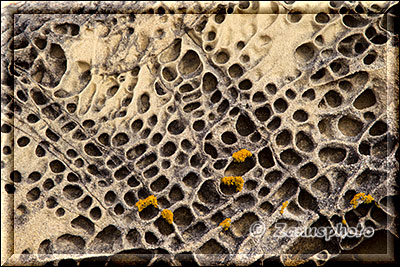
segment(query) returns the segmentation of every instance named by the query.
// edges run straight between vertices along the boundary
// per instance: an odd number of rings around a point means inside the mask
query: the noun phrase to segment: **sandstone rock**
[[[43,265],[67,260],[138,264],[151,264],[162,262],[173,265],[195,261],[202,265],[212,265],[265,263],[279,258],[286,266],[311,261],[321,264],[344,254],[383,253],[363,249],[370,244],[380,244],[379,249],[385,246],[385,238],[396,236],[397,213],[393,203],[398,202],[396,175],[398,168],[398,76],[399,36],[396,28],[398,3],[392,2],[241,2],[25,2],[12,4],[2,9],[1,121],[2,265]],[[342,222],[354,226],[373,227],[374,237],[324,239],[274,235],[278,223],[285,223],[289,227],[332,227]],[[225,176],[242,176],[245,185],[240,191],[220,181]],[[373,197],[372,203],[360,203],[355,209],[349,202],[360,192]],[[253,154],[241,162],[233,161],[232,154],[245,148]],[[139,212],[135,203],[152,195],[158,199]],[[173,213],[173,224],[167,223],[160,213],[165,208]],[[231,226],[224,232],[219,224],[226,218],[231,218]]]

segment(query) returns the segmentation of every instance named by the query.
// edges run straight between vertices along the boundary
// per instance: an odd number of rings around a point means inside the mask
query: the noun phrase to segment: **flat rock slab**
[[[396,235],[396,206],[400,202],[396,194],[398,163],[398,82],[399,34],[395,26],[399,4],[395,2],[265,2],[79,2],[18,2],[2,8],[1,49],[1,203],[2,265],[87,264],[146,264],[165,263],[171,265],[195,263],[202,265],[248,265],[280,261],[287,266],[311,261],[321,264],[332,259],[394,261],[390,245]],[[339,235],[329,230],[341,225],[347,234]],[[349,236],[357,225],[361,234],[355,237]],[[239,162],[231,155],[243,149]],[[298,229],[312,230],[308,235]]]

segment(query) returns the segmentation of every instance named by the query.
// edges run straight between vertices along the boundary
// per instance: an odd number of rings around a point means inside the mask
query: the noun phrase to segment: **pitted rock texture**
[[[366,242],[385,245],[385,236],[396,236],[397,215],[393,205],[398,200],[396,183],[398,140],[398,33],[396,29],[398,2],[242,2],[171,3],[133,3],[118,2],[20,3],[9,6],[2,11],[2,113],[1,132],[2,242],[2,265],[27,265],[73,259],[82,264],[86,261],[107,261],[111,264],[129,263],[150,264],[161,262],[177,265],[195,261],[201,265],[245,264],[260,263],[278,259],[289,266],[312,260],[319,265],[340,255],[361,253]],[[370,239],[333,238],[329,241],[319,238],[273,237],[277,222],[299,227],[334,226],[343,219],[350,225],[372,226],[376,234]],[[349,201],[359,192],[372,195],[378,205],[361,203],[355,210]],[[242,176],[245,183],[242,191],[220,183],[223,176]],[[159,208],[149,206],[139,213],[134,203],[151,195],[157,197]],[[245,148],[253,154],[242,163],[234,162],[231,154]],[[266,230],[259,236],[250,235],[250,227],[255,223],[262,223]],[[173,224],[168,224],[161,216],[162,208],[173,211]],[[226,232],[219,225],[225,218],[231,218],[232,224]],[[282,204],[287,201],[287,208],[281,212]]]

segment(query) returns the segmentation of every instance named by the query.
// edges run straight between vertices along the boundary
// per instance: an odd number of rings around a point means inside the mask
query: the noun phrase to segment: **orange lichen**
[[[240,176],[227,176],[222,178],[222,183],[228,185],[235,185],[236,187],[236,191],[241,191],[243,189],[244,181],[242,177]]]
[[[147,199],[136,201],[138,202],[134,205],[137,207],[139,212],[143,211],[142,210],[150,205],[152,205],[156,208],[158,208],[157,198],[153,195],[150,196],[146,198]]]
[[[358,206],[358,202],[359,198],[366,196],[365,195],[365,193],[357,193],[350,202],[350,204],[352,204],[354,209],[355,208]]]
[[[364,203],[368,204],[372,202],[373,200],[374,202],[374,198],[369,194],[370,195],[365,196],[364,200],[363,198]]]
[[[227,231],[229,228],[231,224],[231,220],[230,218],[226,218],[226,219],[222,221],[219,225],[220,226],[222,226],[224,231]]]
[[[366,195],[367,194],[360,192],[362,193],[357,193],[350,202],[353,206],[353,208],[356,208],[358,206],[358,202],[360,198],[364,203],[368,204],[375,200],[374,199],[370,194]]]
[[[288,204],[288,201],[286,201],[282,203],[282,206],[280,212],[282,215],[284,211]]]
[[[161,216],[170,224],[172,224],[173,220],[173,214],[170,210],[166,209],[165,209],[161,212]]]
[[[251,157],[252,155],[253,154],[249,151],[245,149],[241,149],[243,150],[240,150],[234,153],[233,154],[232,156],[236,162],[244,162],[247,157]]]

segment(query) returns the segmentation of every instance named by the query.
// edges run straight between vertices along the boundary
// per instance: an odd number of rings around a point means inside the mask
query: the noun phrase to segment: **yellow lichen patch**
[[[355,208],[358,206],[358,202],[359,198],[366,196],[365,195],[365,193],[357,193],[350,202],[350,204],[352,204],[354,209]]]
[[[172,224],[173,220],[173,214],[170,210],[166,209],[164,209],[161,214],[164,219],[170,224]]]
[[[136,201],[138,202],[134,205],[137,207],[139,212],[143,211],[142,210],[150,205],[152,205],[156,208],[158,208],[157,198],[153,195],[150,196],[146,198],[147,199]]]
[[[251,157],[252,155],[253,154],[249,151],[245,149],[241,149],[243,150],[240,150],[234,153],[232,156],[236,162],[244,162],[247,157]]]
[[[231,224],[231,219],[229,218],[227,218],[218,225],[221,226],[222,226],[224,231],[227,231],[229,228]]]
[[[367,194],[360,192],[362,193],[357,193],[350,202],[353,206],[353,208],[356,208],[358,206],[358,202],[360,198],[364,203],[368,204],[375,200],[374,199],[370,194],[366,195]]]
[[[288,205],[288,201],[286,201],[282,203],[282,207],[281,208],[280,213],[283,214],[284,210],[287,206]]]
[[[373,200],[374,202],[374,198],[369,194],[370,195],[365,196],[364,200],[363,198],[364,203],[368,204],[372,202]]]
[[[235,185],[236,187],[236,191],[241,191],[243,189],[244,181],[242,177],[240,176],[227,176],[222,178],[222,183],[228,185]]]

